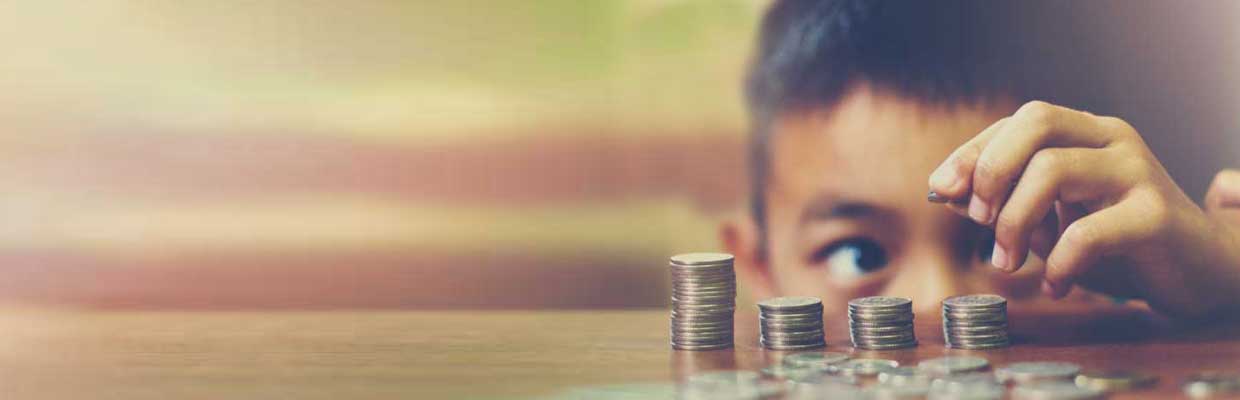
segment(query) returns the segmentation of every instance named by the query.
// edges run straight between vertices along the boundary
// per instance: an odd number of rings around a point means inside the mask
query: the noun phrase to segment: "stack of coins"
[[[823,307],[820,299],[811,297],[780,297],[759,302],[760,341],[763,347],[774,350],[795,350],[819,348],[825,346],[823,327]]]
[[[912,347],[917,344],[914,332],[912,301],[906,298],[878,296],[853,299],[848,304],[848,311],[852,342],[855,348],[870,350],[886,350]]]
[[[672,280],[671,345],[676,350],[712,350],[733,347],[733,330],[736,290],[736,283],[732,255],[719,253],[690,253],[673,256],[670,260],[670,272]]]
[[[1006,300],[1001,296],[986,294],[951,297],[943,301],[942,308],[944,336],[947,346],[951,348],[980,350],[1006,347],[1011,343],[1008,334]]]

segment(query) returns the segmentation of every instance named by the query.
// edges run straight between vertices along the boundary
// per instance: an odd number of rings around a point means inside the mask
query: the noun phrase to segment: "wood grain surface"
[[[17,309],[0,313],[0,397],[36,399],[276,399],[381,398],[428,399],[540,397],[580,386],[642,382],[668,382],[702,371],[722,369],[757,369],[780,358],[781,353],[762,350],[756,346],[754,314],[738,313],[735,350],[681,353],[668,349],[667,310],[607,311],[326,311],[304,312],[56,311]],[[1181,398],[1179,386],[1185,374],[1203,370],[1240,370],[1240,326],[1232,324],[1197,328],[1182,327],[1134,309],[1108,308],[1081,310],[1023,309],[1014,305],[1010,315],[1017,343],[1007,349],[973,352],[943,349],[936,316],[918,316],[917,330],[921,344],[914,349],[879,352],[854,351],[848,344],[845,316],[827,316],[828,350],[850,352],[857,356],[892,358],[906,364],[946,354],[978,354],[999,366],[1014,361],[1057,360],[1076,362],[1087,368],[1132,368],[1159,375],[1159,385],[1151,390],[1115,395],[1113,399]]]

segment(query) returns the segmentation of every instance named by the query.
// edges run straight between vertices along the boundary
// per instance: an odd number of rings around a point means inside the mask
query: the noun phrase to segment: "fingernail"
[[[946,190],[953,188],[957,181],[956,174],[949,169],[940,167],[933,172],[930,178],[930,185],[935,188]]]
[[[946,203],[950,200],[946,197],[940,195],[933,190],[931,190],[927,195],[927,200],[932,203]]]
[[[991,256],[991,261],[993,266],[1001,270],[1007,270],[1009,261],[1007,252],[1005,250],[998,242],[995,242]]]
[[[984,225],[990,225],[990,207],[976,195],[973,195],[969,203],[968,212],[969,217],[978,223]]]

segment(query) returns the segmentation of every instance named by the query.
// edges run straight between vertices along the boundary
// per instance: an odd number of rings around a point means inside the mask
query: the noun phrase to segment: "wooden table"
[[[736,349],[707,352],[674,352],[668,346],[666,310],[612,311],[347,311],[281,312],[58,311],[13,309],[0,314],[0,397],[20,399],[296,399],[389,398],[414,399],[523,397],[547,395],[575,386],[636,382],[665,382],[701,371],[720,369],[757,369],[779,357],[756,347],[754,315],[739,313]],[[1179,384],[1183,376],[1202,369],[1240,370],[1240,329],[1235,324],[1198,329],[1179,328],[1140,312],[1105,310],[1062,312],[1013,308],[1011,314],[1018,343],[1007,349],[976,352],[943,349],[937,318],[919,316],[917,329],[921,345],[914,349],[882,352],[853,351],[848,345],[846,322],[841,316],[827,320],[829,350],[896,359],[904,364],[945,354],[980,354],[998,366],[1013,361],[1058,360],[1077,362],[1088,368],[1134,368],[1160,375],[1160,384],[1152,390],[1112,396],[1116,399],[1180,398]]]

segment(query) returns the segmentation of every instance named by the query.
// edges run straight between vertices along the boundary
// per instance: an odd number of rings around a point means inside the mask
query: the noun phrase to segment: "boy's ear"
[[[761,249],[760,236],[756,224],[751,217],[744,213],[736,213],[721,224],[719,235],[724,248],[735,257],[734,266],[738,278],[754,298],[759,299],[774,297],[776,292],[773,277],[767,260]]]

